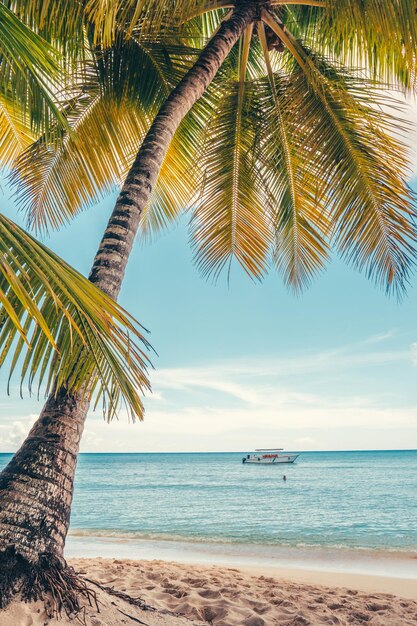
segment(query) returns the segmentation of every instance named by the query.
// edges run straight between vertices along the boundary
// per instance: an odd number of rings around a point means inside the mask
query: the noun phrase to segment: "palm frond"
[[[24,112],[11,100],[3,96],[0,92],[0,166],[6,166],[11,165],[20,154],[32,144],[34,137],[28,127]]]
[[[28,128],[35,132],[47,132],[52,124],[58,124],[62,126],[64,122],[53,94],[58,78],[62,76],[59,54],[50,44],[29,28],[11,11],[4,4],[0,2],[0,98],[14,103],[19,109],[18,115],[24,120]]]
[[[84,395],[102,397],[104,414],[109,420],[115,415],[122,400],[133,417],[143,418],[143,409],[140,395],[149,385],[146,374],[148,344],[135,322],[120,306],[43,245],[36,241],[10,220],[0,214],[0,367],[7,360],[10,364],[10,377],[19,366],[21,370],[21,386],[27,381],[30,392],[36,382],[44,387],[46,393],[53,392],[62,385]]]
[[[315,169],[317,180],[325,181],[328,210],[333,221],[335,242],[342,256],[379,283],[402,292],[416,258],[415,244],[416,230],[413,218],[415,211],[412,195],[405,182],[407,175],[407,161],[404,148],[398,138],[402,121],[387,112],[388,100],[365,80],[351,76],[341,67],[337,68],[309,52],[287,31],[268,19],[268,24],[276,30],[295,59],[291,83],[286,91],[289,107],[296,113],[294,102],[304,112],[306,123],[299,125],[300,140],[311,155],[311,167]]]
[[[200,166],[204,174],[201,194],[191,221],[191,237],[197,265],[204,276],[213,273],[216,278],[226,264],[235,258],[250,276],[259,278],[266,272],[268,252],[272,238],[269,216],[264,203],[263,188],[253,152],[261,122],[255,93],[248,82],[243,85],[240,81],[224,85],[224,91],[208,124],[206,144],[203,149]],[[241,96],[245,89],[245,99]]]
[[[72,60],[83,57],[85,42],[85,30],[86,22],[84,8],[84,2],[75,2],[71,0],[3,0],[3,4],[9,8],[17,18],[31,29],[35,33],[61,51],[64,57]]]
[[[119,101],[129,100],[134,107],[139,102],[142,109],[147,111],[149,115],[155,115],[165,99],[180,80],[189,67],[197,57],[199,51],[183,43],[174,37],[166,38],[156,43],[132,36],[126,40],[123,33],[119,33],[112,47],[107,49],[96,47],[94,51],[97,75],[95,79],[98,83],[103,93]]]
[[[126,104],[120,104],[97,93],[90,93],[79,108],[77,118],[72,125],[73,132],[52,147],[42,141],[37,142],[21,155],[15,164],[11,179],[17,190],[17,201],[26,213],[30,227],[38,231],[46,231],[49,227],[56,228],[72,220],[75,215],[100,199],[106,194],[120,186],[123,177],[134,157],[146,130],[146,116],[139,115],[136,110]]]
[[[168,93],[185,72],[195,51],[185,46],[181,47],[173,40],[154,45],[131,37],[127,42],[120,40],[118,46],[108,50],[96,50],[88,64],[84,65],[81,77],[75,84],[66,109],[71,132],[59,135],[51,141],[42,139],[32,145],[15,163],[12,180],[16,188],[18,205],[26,212],[30,227],[44,231],[50,227],[56,228],[121,184],[134,158],[152,119]],[[168,198],[174,200],[174,189],[186,188],[188,184],[175,181],[175,176],[184,172],[184,168],[173,171],[174,160],[179,165],[179,154],[185,156],[191,142],[183,133],[184,147],[176,141],[165,161],[163,176],[154,196],[160,207],[165,206],[168,212],[174,210],[167,206]],[[163,187],[165,178],[173,188]],[[176,203],[184,201],[182,196]],[[178,157],[174,158],[177,149]]]
[[[171,31],[179,27],[184,21],[200,3],[199,0],[171,0],[164,2],[157,0],[87,0],[85,4],[85,11],[87,18],[94,26],[95,42],[101,42],[104,47],[110,47],[115,39],[118,31],[122,25],[126,38],[130,37],[134,32],[141,38],[157,33],[159,37],[165,31]],[[206,0],[205,5],[209,4]]]
[[[263,24],[259,23],[258,30],[267,68],[268,80],[258,80],[257,89],[262,108],[263,130],[258,152],[262,163],[262,174],[276,232],[276,243],[273,257],[276,265],[283,275],[286,284],[297,292],[308,285],[316,274],[323,269],[328,257],[328,247],[329,221],[327,212],[320,203],[320,194],[318,182],[310,167],[308,152],[298,141],[297,132],[299,125],[304,126],[307,120],[299,115],[297,100],[291,101],[291,106],[286,106],[285,92],[288,87],[286,79],[273,72]]]
[[[337,54],[340,61],[356,67],[365,67],[371,76],[380,77],[391,85],[401,85],[406,89],[414,89],[416,85],[417,31],[417,15],[415,3],[409,0],[329,0],[321,12],[320,19],[315,35],[316,42],[323,45]]]

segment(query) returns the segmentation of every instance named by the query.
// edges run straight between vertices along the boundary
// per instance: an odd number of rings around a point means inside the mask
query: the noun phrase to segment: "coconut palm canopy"
[[[251,276],[260,278],[272,263],[281,271],[287,284],[299,291],[324,267],[332,248],[353,265],[389,289],[404,291],[415,256],[415,233],[413,197],[405,181],[408,175],[406,151],[398,135],[406,129],[399,110],[386,95],[387,88],[414,91],[417,38],[417,14],[409,0],[333,0],[251,1],[173,0],[169,2],[112,2],[110,12],[106,3],[90,1],[72,15],[73,21],[88,19],[90,44],[83,64],[79,64],[68,118],[75,131],[52,149],[43,139],[30,147],[18,161],[14,176],[20,186],[19,196],[32,225],[41,229],[58,226],[124,179],[151,120],[169,91],[194,61],[199,50],[236,7],[256,5],[256,20],[248,26],[204,96],[184,119],[166,156],[151,202],[141,217],[143,230],[151,233],[175,219],[185,208],[191,211],[190,229],[196,260],[203,274],[217,274],[235,258]],[[37,2],[18,2],[27,18],[37,19]],[[48,2],[44,11],[44,23],[60,3]]]
[[[203,274],[218,274],[235,257],[251,277],[261,278],[272,263],[281,271],[287,284],[299,291],[324,267],[332,248],[379,283],[402,292],[415,258],[415,232],[413,198],[406,184],[408,159],[398,134],[404,129],[397,110],[389,109],[386,87],[414,90],[417,16],[408,0],[346,0],[277,2],[192,0],[112,2],[111,7],[94,0],[83,3],[31,0],[20,0],[12,5],[0,4],[2,25],[6,36],[2,37],[1,146],[3,162],[13,165],[18,194],[31,225],[39,230],[57,227],[123,181],[154,115],[172,89],[195,61],[200,50],[236,6],[256,5],[256,18],[245,31],[207,91],[183,121],[168,150],[152,198],[142,216],[142,232],[152,234],[176,219],[186,208],[191,211],[190,229],[196,260]],[[62,366],[62,359],[48,360],[51,352],[44,350],[45,361],[33,358],[30,373],[45,372],[46,362]],[[44,333],[37,337],[55,347],[58,335],[39,317]],[[22,318],[12,318],[21,337],[27,337]],[[57,320],[68,307],[62,300]],[[71,326],[85,340],[79,323]],[[91,297],[95,290],[89,286],[82,292]],[[9,335],[3,333],[4,346],[10,346]],[[38,53],[46,45],[47,55]]]
[[[137,323],[113,301],[67,264],[6,217],[0,213],[0,367],[9,363],[10,376],[19,368],[22,384],[26,380],[30,390],[41,385],[48,393],[62,384],[75,391],[84,385],[84,390],[103,400],[104,414],[110,418],[119,407],[119,401],[123,399],[132,415],[142,417],[141,391],[148,386],[146,375],[146,342]],[[61,80],[59,52],[15,16],[4,4],[0,4],[0,162],[4,165],[11,165],[19,153],[32,143],[40,133],[48,140],[53,140],[52,128],[63,130],[68,127],[53,95]],[[87,358],[79,359],[81,352]]]

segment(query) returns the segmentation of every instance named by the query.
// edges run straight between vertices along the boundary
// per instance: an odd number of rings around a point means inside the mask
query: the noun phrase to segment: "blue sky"
[[[256,447],[281,446],[298,450],[319,449],[417,448],[417,278],[413,279],[407,298],[400,304],[337,259],[302,297],[295,297],[285,289],[278,274],[272,273],[260,284],[254,284],[235,267],[229,286],[224,275],[215,286],[203,280],[193,268],[185,218],[178,226],[149,245],[137,243],[129,267],[121,297],[121,303],[151,331],[150,339],[159,356],[153,359],[156,370],[150,373],[154,392],[146,401],[145,423],[130,424],[121,414],[119,421],[108,425],[97,415],[89,415],[82,447],[83,451],[161,451],[248,450]],[[111,195],[98,205],[86,211],[70,226],[50,236],[46,243],[81,271],[87,273],[115,199]],[[16,378],[8,398],[2,371],[0,378],[0,451],[15,451],[43,404],[34,398],[20,399]],[[2,211],[17,219],[8,188],[2,183]]]

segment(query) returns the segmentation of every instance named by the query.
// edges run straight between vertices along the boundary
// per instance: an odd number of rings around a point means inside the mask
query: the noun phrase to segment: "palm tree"
[[[149,386],[146,373],[148,343],[142,336],[140,326],[108,296],[4,215],[0,215],[0,365],[9,365],[11,375],[20,367],[22,385],[26,378],[30,390],[42,385],[57,404],[64,388],[85,405],[94,395],[97,402],[102,399],[104,415],[111,418],[123,399],[133,417],[143,417],[142,391]],[[50,92],[60,77],[59,56],[54,48],[17,18],[5,5],[0,4],[0,159],[3,165],[11,164],[19,152],[40,133],[49,140],[48,128],[51,124],[64,130],[66,125]],[[47,462],[48,450],[56,448],[55,463],[60,463],[60,497],[63,489],[69,493],[64,476],[72,471],[76,459],[66,451],[66,442],[70,441],[73,450],[75,440],[82,435],[71,423],[66,433],[62,433],[62,422],[51,419],[48,434],[40,439],[35,427],[31,432],[29,444],[20,456],[20,463],[25,465],[27,478],[31,475],[33,484],[42,479],[46,482],[52,499],[55,487],[53,467]],[[19,485],[12,478],[13,462],[2,477],[2,487],[7,483],[10,491],[2,497],[0,518],[11,523],[15,524],[14,532],[24,540],[16,511],[22,503],[29,503],[36,518],[36,499],[43,494],[31,491],[31,486],[23,481]],[[2,566],[0,589],[0,607],[5,603],[14,586],[9,558],[14,549],[2,538]],[[57,505],[62,517],[69,508],[68,495],[66,502],[61,499]],[[37,466],[31,466],[31,455],[37,457]],[[25,540],[30,548],[29,531]],[[45,525],[45,516],[37,521]],[[19,560],[15,559],[14,566],[19,568]]]
[[[100,393],[107,403],[106,412],[110,415],[116,410],[120,395],[124,398],[133,414],[142,417],[143,408],[137,391],[147,383],[144,373],[145,356],[135,344],[136,339],[147,346],[136,322],[113,301],[57,256],[0,213],[1,257],[0,292],[0,366],[9,359],[11,375],[19,364],[19,358],[26,346],[26,357],[21,362],[22,383],[27,376],[30,388],[39,374],[39,386],[47,375],[46,389],[52,392],[56,385],[65,384],[75,392],[84,384],[86,373],[92,368],[96,373],[89,381],[89,394],[95,391],[100,380],[102,389]],[[50,127],[62,132],[68,128],[67,122],[60,112],[51,91],[62,77],[59,53],[48,42],[32,31],[4,5],[0,3],[0,165],[11,165],[19,153],[41,133],[45,140],[51,140]],[[89,357],[83,365],[79,357],[81,351]],[[126,362],[130,362],[133,369],[126,371]]]
[[[143,42],[161,39],[168,31],[170,22],[184,27],[186,36],[193,24],[214,25],[212,36],[199,57],[162,104],[130,167],[90,272],[90,281],[116,300],[135,236],[145,215],[156,223],[170,201],[151,200],[160,171],[181,171],[183,157],[190,162],[201,156],[201,187],[191,220],[193,242],[202,272],[218,274],[234,255],[251,276],[261,277],[271,260],[283,273],[287,283],[300,290],[325,264],[331,244],[351,263],[391,289],[404,290],[415,255],[412,196],[405,182],[407,167],[402,145],[392,133],[401,123],[380,107],[385,104],[381,83],[410,90],[414,87],[417,38],[417,16],[407,0],[383,0],[377,3],[360,0],[309,0],[275,1],[174,0],[170,1],[115,2],[112,13],[104,11],[102,3],[88,3],[89,18],[94,26],[92,43],[100,49],[121,36],[123,49],[132,38]],[[72,490],[73,471],[62,476],[58,450],[34,450],[31,434],[0,479],[0,528],[5,538],[0,546],[3,562],[19,564],[18,573],[29,593],[35,572],[60,569],[65,594],[73,582],[62,558]],[[85,115],[77,125],[81,143],[70,138],[58,145],[52,173],[46,180],[29,175],[26,199],[34,192],[37,210],[33,222],[58,224],[64,203],[66,220],[85,201],[84,183],[90,179],[88,191],[91,195],[122,174],[114,127],[101,129],[104,139],[93,146],[116,157],[106,167],[90,158],[85,169],[80,158]],[[52,424],[68,442],[66,452],[75,462],[80,434],[88,406],[62,387],[56,397],[50,397],[34,430],[36,440],[48,439]],[[51,508],[45,479],[35,472],[48,460],[57,484]],[[69,173],[71,183],[60,188],[59,199],[48,191],[61,170]],[[17,506],[10,506],[11,494],[24,483],[30,495]],[[190,202],[198,190],[176,182],[171,198],[177,190]],[[178,130],[187,138],[186,148],[171,149]],[[18,169],[19,181],[24,180],[29,161],[23,158]],[[51,576],[37,578],[43,591],[51,587]],[[28,477],[26,460],[29,448],[31,468],[37,478]],[[42,143],[27,154],[44,155]],[[12,576],[3,584],[3,594],[10,592]],[[39,500],[34,516],[31,511],[35,491]],[[78,431],[72,442],[69,430]],[[130,148],[123,151],[125,161]]]

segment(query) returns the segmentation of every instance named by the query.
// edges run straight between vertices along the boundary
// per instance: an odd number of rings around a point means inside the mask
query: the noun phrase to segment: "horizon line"
[[[211,450],[203,451],[189,451],[185,450],[181,451],[88,451],[80,452],[79,455],[92,454],[112,454],[116,455],[124,454],[128,455],[145,454],[242,454],[247,453],[248,449],[243,450],[238,450],[216,451]],[[283,452],[313,453],[328,453],[351,452],[417,452],[417,448],[387,448],[373,449],[366,448],[362,449],[357,449],[325,450],[302,450],[296,449],[286,450]],[[9,454],[14,455],[18,451],[0,451],[0,454]]]

